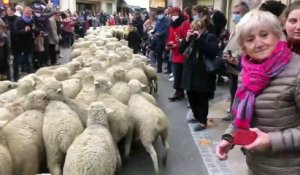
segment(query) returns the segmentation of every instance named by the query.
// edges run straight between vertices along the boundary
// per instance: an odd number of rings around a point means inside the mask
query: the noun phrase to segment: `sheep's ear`
[[[62,92],[62,89],[60,88],[59,87],[56,91],[57,94]]]
[[[142,83],[140,83],[141,87],[142,88],[148,87]]]
[[[0,128],[2,128],[9,122],[6,120],[4,121],[0,121]]]
[[[107,114],[109,114],[113,112],[114,111],[110,108],[105,108]]]
[[[34,87],[36,86],[36,82],[33,81],[32,84],[33,88]]]
[[[113,85],[111,81],[108,81],[108,86],[110,89]]]

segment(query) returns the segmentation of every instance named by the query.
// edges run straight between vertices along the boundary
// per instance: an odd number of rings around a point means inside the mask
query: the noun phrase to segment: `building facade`
[[[117,0],[61,0],[60,2],[60,6],[61,10],[65,10],[70,9],[71,12],[73,12],[77,10],[88,10],[86,9],[96,12],[101,11],[105,12],[109,14],[112,14],[117,11]]]

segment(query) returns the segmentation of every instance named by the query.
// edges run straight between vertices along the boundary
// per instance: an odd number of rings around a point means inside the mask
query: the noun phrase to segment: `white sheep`
[[[11,89],[13,90],[10,90],[4,93],[0,94],[0,107],[2,107],[6,104],[13,101],[17,98],[16,93],[17,95],[17,90],[15,89]]]
[[[25,103],[24,105],[27,110],[19,116],[7,124],[3,129],[5,136],[12,158],[13,162],[14,174],[25,175],[34,175],[38,173],[40,161],[41,163],[45,157],[44,150],[44,143],[42,135],[43,120],[44,116],[42,112],[44,110],[48,103],[47,95],[42,91],[38,90],[32,92],[25,97]]]
[[[101,102],[95,102],[90,105],[90,109],[87,126],[83,133],[79,135],[68,149],[64,166],[63,173],[65,175],[113,175],[117,167],[118,163],[120,167],[120,156],[118,150],[114,141],[110,133],[107,118],[107,113],[105,108]]]
[[[131,95],[128,106],[130,113],[134,119],[135,123],[135,134],[141,141],[146,150],[151,156],[156,174],[159,174],[159,171],[157,154],[153,146],[153,143],[159,135],[161,137],[165,150],[165,154],[163,157],[163,163],[166,163],[168,148],[169,150],[168,137],[168,123],[167,118],[164,112],[156,106],[155,106],[147,100],[141,95],[142,89],[142,84],[137,80],[132,80],[128,83],[130,87]]]
[[[127,159],[129,155],[132,141],[133,133],[133,120],[130,114],[129,113],[127,106],[122,103],[110,95],[108,93],[110,87],[110,83],[108,79],[105,77],[97,77],[95,80],[95,91],[96,101],[102,101],[106,107],[107,106],[114,111],[108,115],[108,118],[109,128],[115,141],[118,142],[123,138],[125,137],[126,138],[125,145],[125,159]]]
[[[9,122],[5,121],[0,121],[0,174],[3,175],[13,175],[13,164],[11,155],[9,149],[8,151],[7,143],[5,139],[5,134],[4,136],[3,127]]]
[[[130,90],[128,84],[126,83],[125,70],[121,67],[117,66],[113,66],[106,71],[108,75],[111,79],[114,84],[110,89],[109,92],[112,96],[124,104],[126,104],[127,106],[130,96]]]
[[[143,62],[139,62],[138,65],[145,73],[147,77],[149,86],[150,86],[152,92],[153,89],[156,93],[158,85],[157,80],[158,79],[157,72],[152,66],[147,65]]]
[[[70,99],[75,99],[78,94],[79,94],[82,89],[82,84],[80,79],[70,79],[68,80],[62,81],[62,85],[65,96]]]
[[[17,84],[15,82],[7,81],[0,81],[0,94],[1,94],[8,91],[9,90],[13,89],[17,87]]]
[[[135,68],[133,68],[126,73],[126,78],[128,82],[131,80],[135,79],[137,80],[146,86],[145,89],[146,92],[150,92],[150,89],[148,85],[148,81],[147,77],[145,73],[142,69],[134,67]]]
[[[0,109],[0,121],[8,121],[8,122],[12,120],[24,112],[24,100],[22,99],[18,100],[16,100],[12,102],[6,104],[1,108]]]
[[[66,104],[61,101],[57,101],[53,100],[49,104],[46,109],[44,117],[43,134],[46,150],[48,167],[51,174],[54,175],[62,175],[62,171],[63,161],[68,149],[76,137],[82,133],[84,129],[76,113],[69,108]]]

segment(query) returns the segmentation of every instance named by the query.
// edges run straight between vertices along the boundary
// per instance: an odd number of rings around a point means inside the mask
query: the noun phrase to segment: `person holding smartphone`
[[[206,25],[205,19],[197,19],[192,22],[191,26],[191,30],[189,30],[185,39],[181,42],[180,52],[186,54],[186,58],[183,63],[183,69],[181,87],[186,90],[189,102],[193,115],[193,119],[187,121],[190,122],[196,123],[194,126],[194,131],[200,131],[206,128],[207,124],[207,120],[209,105],[209,100],[214,97],[214,92],[216,88],[216,75],[210,73],[206,71],[206,64],[203,57],[210,58],[214,58],[218,54],[219,48],[218,44],[218,40],[215,34],[209,32]]]
[[[182,76],[183,61],[185,60],[185,56],[181,53],[179,51],[180,42],[185,38],[190,27],[189,19],[186,18],[180,8],[176,7],[173,7],[170,12],[172,21],[171,21],[170,25],[168,38],[166,46],[166,50],[170,50],[172,53],[172,68],[174,79],[174,83],[173,87],[175,90],[175,92],[173,96],[169,97],[169,101],[172,102],[184,99],[185,93],[184,95],[184,91],[181,86]]]

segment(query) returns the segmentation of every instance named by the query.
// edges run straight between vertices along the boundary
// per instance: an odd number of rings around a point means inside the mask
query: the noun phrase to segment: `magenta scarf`
[[[255,63],[246,55],[242,57],[242,82],[239,86],[237,90],[232,108],[232,112],[235,119],[235,124],[237,128],[242,129],[249,129],[251,120],[252,119],[255,105],[255,98],[269,85],[271,80],[275,78],[277,75],[283,71],[285,67],[292,57],[292,53],[288,47],[286,42],[280,41],[269,57],[265,61],[261,63]]]

